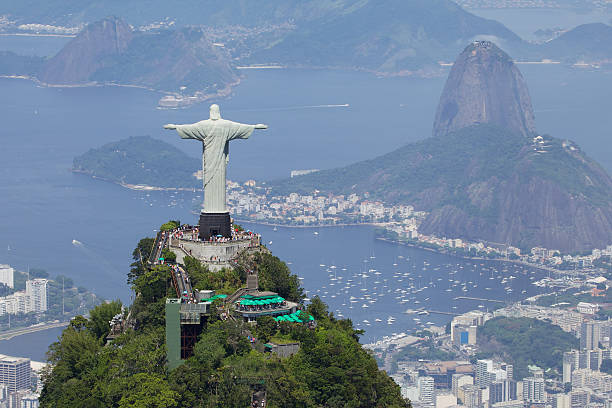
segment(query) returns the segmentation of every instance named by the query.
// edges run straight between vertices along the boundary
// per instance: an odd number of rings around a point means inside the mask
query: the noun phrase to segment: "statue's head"
[[[218,105],[216,104],[212,104],[210,107],[210,120],[217,120],[221,119],[220,110]]]

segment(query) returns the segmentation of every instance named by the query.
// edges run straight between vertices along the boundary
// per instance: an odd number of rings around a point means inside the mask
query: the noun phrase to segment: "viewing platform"
[[[269,316],[274,317],[291,314],[297,312],[298,304],[293,302],[287,301],[276,293],[272,292],[251,291],[243,295],[236,301],[235,305],[234,314],[241,317],[244,321],[250,323],[255,322],[257,318],[264,316]]]
[[[207,241],[199,240],[199,228],[186,225],[170,232],[167,243],[169,249],[176,255],[178,263],[184,263],[185,256],[192,256],[208,266],[210,270],[217,271],[223,268],[233,267],[232,262],[238,255],[242,251],[249,248],[259,248],[261,241],[261,235],[248,231],[233,231],[231,239],[220,236],[214,237]]]

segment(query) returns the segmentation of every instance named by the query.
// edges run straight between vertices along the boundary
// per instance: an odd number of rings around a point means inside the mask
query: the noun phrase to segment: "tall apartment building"
[[[460,387],[464,385],[473,385],[474,383],[474,379],[472,376],[461,374],[453,374],[452,379],[452,392],[454,396],[458,396],[458,392]]]
[[[0,265],[0,283],[2,283],[6,285],[11,288],[14,288],[14,269],[8,265]]]
[[[600,332],[601,328],[599,322],[585,322],[581,324],[580,337],[580,348],[583,350],[591,350],[599,348]]]
[[[38,312],[42,312],[47,311],[48,307],[48,279],[34,279],[26,281],[26,293],[30,298],[31,311]]]
[[[512,380],[503,380],[494,382],[489,385],[489,405],[494,404],[498,402],[504,402],[518,399],[517,398],[517,383]]]
[[[31,374],[30,359],[13,357],[2,355],[0,355],[0,383],[6,385],[10,393],[18,390],[29,389],[31,386]]]
[[[552,408],[571,408],[571,398],[569,394],[555,394],[552,399]]]
[[[21,396],[20,401],[18,407],[21,408],[39,408],[39,396],[36,394],[30,392],[26,394]]]
[[[585,389],[575,389],[570,392],[570,408],[583,408],[587,406],[590,402],[590,391]]]
[[[513,367],[512,365],[487,359],[488,360],[478,360],[476,366],[476,379],[475,384],[479,387],[487,387],[493,382],[505,380],[511,380],[513,376]]]
[[[545,390],[545,382],[544,378],[528,377],[523,379],[523,396],[524,400],[533,403],[546,403],[547,398]]]
[[[43,312],[48,310],[48,279],[34,279],[26,281],[26,290],[16,292],[8,296],[2,297],[0,299],[0,316],[6,314],[14,314],[36,312]]]
[[[612,375],[587,369],[578,369],[573,372],[572,377],[572,388],[587,388],[597,392],[607,393],[612,391]]]
[[[434,378],[430,377],[419,377],[418,380],[419,400],[423,406],[434,408],[436,399],[435,395],[435,391]]]
[[[475,385],[471,385],[467,384],[460,387],[458,393],[458,398],[466,408],[479,408],[481,405],[483,400],[482,395],[482,389]]]
[[[568,383],[572,381],[571,379],[572,373],[576,370],[582,369],[599,370],[604,359],[611,359],[612,353],[610,350],[593,349],[595,350],[574,350],[564,353],[563,358],[563,382]]]

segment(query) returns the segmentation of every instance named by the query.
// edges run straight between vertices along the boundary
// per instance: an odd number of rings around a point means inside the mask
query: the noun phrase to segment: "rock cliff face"
[[[464,174],[468,180],[460,187],[447,185],[443,201],[435,203],[430,214],[420,228],[420,232],[452,237],[457,236],[472,240],[484,239],[496,243],[508,243],[525,247],[542,246],[567,252],[587,250],[604,247],[612,242],[612,180],[602,168],[583,154],[578,147],[569,142],[546,137],[543,143],[527,143],[518,151],[509,155],[514,164],[508,173],[482,174],[479,179],[470,179],[467,173],[474,163],[466,166]],[[482,157],[478,160],[498,160],[494,155],[489,159]]]
[[[47,62],[39,73],[38,77],[42,82],[50,84],[73,84],[89,82],[92,74],[109,63],[109,58],[120,54],[126,50],[133,37],[132,29],[121,20],[114,18],[108,18],[101,21],[88,25],[76,38],[71,41],[57,54]]]
[[[453,66],[441,96],[433,127],[433,135],[442,135],[472,125],[482,123],[492,124],[515,131],[525,136],[535,133],[535,119],[527,87],[521,74],[509,56],[488,40],[471,43],[460,55]]]

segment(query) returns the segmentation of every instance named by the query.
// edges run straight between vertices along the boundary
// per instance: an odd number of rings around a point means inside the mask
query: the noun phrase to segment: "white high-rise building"
[[[45,312],[48,308],[48,279],[34,279],[26,281],[26,295],[30,296],[31,307],[31,311],[38,312]]]
[[[582,350],[591,350],[599,348],[600,332],[601,327],[599,322],[585,322],[581,324],[580,337],[580,346]]]
[[[452,377],[452,389],[453,395],[458,396],[458,392],[460,387],[467,384],[472,385],[474,384],[474,379],[472,376],[461,374],[453,374]]]
[[[0,283],[2,283],[6,285],[11,288],[14,288],[14,269],[8,265],[0,265]]]
[[[434,408],[435,406],[435,397],[434,378],[429,376],[425,377],[418,377],[419,400],[423,406]]]
[[[526,401],[534,403],[545,403],[547,399],[545,388],[545,382],[544,378],[527,377],[523,379],[523,396]]]
[[[0,355],[0,383],[6,385],[9,392],[12,392],[25,389],[29,389],[31,385],[31,374],[30,359],[13,357],[4,355]]]
[[[478,360],[476,366],[476,373],[475,384],[480,387],[486,387],[496,381],[511,380],[513,376],[513,366],[502,362],[487,359],[483,360]]]
[[[31,392],[22,396],[21,395],[21,399],[20,403],[19,408],[39,408],[39,395]]]

